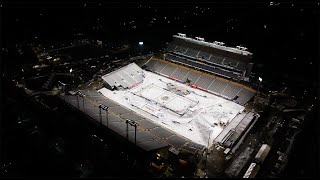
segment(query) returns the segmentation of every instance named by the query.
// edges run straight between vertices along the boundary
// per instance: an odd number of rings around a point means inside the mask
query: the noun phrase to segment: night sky
[[[318,72],[318,58],[319,22],[319,11],[320,5],[316,3],[272,3],[268,2],[252,3],[197,3],[191,2],[177,3],[159,3],[112,2],[108,3],[45,3],[41,4],[29,3],[4,3],[2,9],[3,47],[14,47],[17,42],[32,40],[45,41],[72,39],[74,34],[82,33],[87,37],[110,40],[115,39],[124,39],[136,41],[142,40],[152,46],[157,46],[171,40],[173,34],[180,32],[192,37],[200,36],[209,41],[223,41],[229,46],[243,45],[254,54],[255,72],[259,75],[270,81],[275,78],[268,73],[264,68],[270,68],[279,73],[282,78],[290,82],[292,76],[296,79],[303,76],[312,79],[309,84],[316,80],[314,75]],[[283,66],[289,66],[289,72],[283,72]]]

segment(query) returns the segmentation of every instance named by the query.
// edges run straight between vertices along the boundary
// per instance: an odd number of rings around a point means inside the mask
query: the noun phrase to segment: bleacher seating
[[[236,101],[237,102],[240,104],[244,104],[248,101],[253,97],[255,93],[245,88],[242,88],[237,95],[239,96]]]
[[[147,67],[145,68],[148,70],[153,71],[155,64],[156,66],[157,61],[150,60],[152,61],[148,61],[146,64]]]
[[[171,60],[175,60],[175,56],[171,54],[167,54],[165,58]]]
[[[183,69],[179,67],[178,66],[176,70],[172,75],[171,73],[171,77],[176,79],[183,80],[184,76],[186,76],[186,75],[189,71],[185,69]]]
[[[192,48],[188,48],[188,49],[185,54],[190,57],[196,58],[198,54],[200,51]]]
[[[212,54],[211,58],[207,61],[209,61],[216,64],[222,64],[222,62],[225,58],[221,56],[216,54]]]
[[[232,70],[243,72],[246,68],[248,62],[250,58],[240,54],[237,54],[230,52],[214,48],[215,47],[209,47],[205,45],[195,43],[185,40],[178,38],[174,38],[171,44],[168,46],[167,51],[182,55],[195,60],[198,59],[202,59],[209,63],[226,68],[230,68]]]
[[[204,51],[200,51],[199,55],[198,53],[198,58],[203,58],[201,59],[209,60],[209,59],[211,55],[210,53]]]
[[[191,80],[192,85],[193,84],[198,80],[201,75],[193,71],[189,71],[189,73],[184,77],[186,81],[187,79]]]
[[[226,98],[231,99],[240,104],[244,104],[254,96],[255,91],[242,85],[230,82],[230,80],[240,80],[244,73],[251,58],[251,55],[238,54],[238,53],[218,48],[214,46],[208,46],[204,43],[181,38],[174,36],[172,43],[168,46],[167,50],[166,59],[175,63],[176,63],[189,68],[184,68],[178,67],[174,69],[170,66],[165,66],[160,63],[155,65],[154,71],[162,73],[179,80],[186,81],[188,78],[192,80],[191,83],[199,87],[206,89],[211,92]],[[227,79],[229,80],[202,75],[191,69],[199,70],[203,72],[216,75]]]
[[[196,85],[202,88],[207,89],[213,80],[214,79],[207,76],[203,75],[202,74],[195,84]]]
[[[160,72],[161,74],[165,74],[165,75],[169,76],[174,72],[177,67],[174,66],[170,64],[168,64],[164,67],[166,68],[163,68]]]
[[[230,99],[232,99],[236,96],[238,92],[241,88],[241,86],[239,86],[229,83],[228,85],[221,94],[221,95],[226,97]]]
[[[228,57],[226,57],[223,62],[223,66],[224,65],[232,67],[236,67],[238,63],[238,61],[232,58]]]
[[[142,71],[139,70],[134,68],[127,68],[126,71],[127,74],[134,78],[134,80],[140,79]]]
[[[130,88],[130,84],[131,86],[139,82],[138,79],[136,79],[132,76],[130,74],[129,75],[127,71],[125,71],[120,75],[122,75],[121,78],[121,80],[129,84],[128,88],[129,86]]]
[[[183,54],[185,54],[188,48],[178,45],[177,46],[175,50],[175,52]]]
[[[159,73],[166,65],[166,64],[160,61],[159,60],[155,66],[154,65],[153,71],[158,72]]]
[[[167,51],[172,52],[175,50],[176,46],[176,44],[172,43],[168,46]]]
[[[165,74],[165,75],[179,80],[185,83],[187,79],[191,80],[190,83],[195,85],[201,88],[206,89],[210,92],[219,95],[228,99],[233,100],[238,103],[243,105],[247,102],[254,96],[255,92],[249,88],[245,88],[243,85],[231,82],[231,81],[222,78],[206,75],[191,68],[186,68],[160,60],[153,60],[153,59],[147,62],[147,66],[153,66],[152,70],[157,73]],[[175,56],[168,54],[166,58],[172,60],[173,59],[177,62],[184,64],[180,62],[181,59],[188,63],[189,61],[183,58]],[[204,69],[204,71],[224,71],[222,69],[207,66],[199,67]],[[234,99],[237,95],[239,98]],[[232,72],[226,72],[232,74]],[[208,69],[210,70],[205,70],[205,68]],[[176,61],[178,59],[179,61]]]
[[[238,79],[238,75],[231,71],[228,71],[228,70],[213,66],[214,65],[208,65],[203,62],[193,60],[181,57],[168,54],[166,58],[167,59],[177,63],[185,65],[193,68],[197,68],[207,72],[222,76],[228,78]]]
[[[132,63],[119,69],[103,76],[102,77],[103,80],[111,87],[118,87],[122,86],[124,88],[129,88],[139,82],[143,81],[142,69],[134,63]]]
[[[208,87],[208,90],[220,95],[221,93],[225,88],[228,84],[226,81],[223,81],[217,78],[216,78],[214,82]]]

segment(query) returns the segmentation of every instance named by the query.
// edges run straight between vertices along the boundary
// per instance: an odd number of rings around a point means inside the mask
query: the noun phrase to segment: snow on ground
[[[175,132],[199,144],[207,146],[209,135],[210,137],[210,146],[213,140],[220,134],[225,127],[219,124],[222,122],[230,122],[240,113],[244,110],[244,107],[240,105],[222,98],[188,86],[148,71],[144,71],[145,75],[144,81],[140,84],[129,90],[118,91],[114,91],[104,88],[99,90],[103,95],[128,108],[136,112],[150,120]],[[180,91],[176,91],[178,87]]]

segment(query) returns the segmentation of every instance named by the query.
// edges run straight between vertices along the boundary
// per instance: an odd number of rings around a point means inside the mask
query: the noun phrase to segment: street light
[[[101,112],[101,108],[102,104],[100,104],[99,107],[99,114],[100,120],[100,124],[102,124],[102,119]]]
[[[107,107],[105,108],[106,114],[107,126],[108,128],[108,111],[109,107]]]
[[[258,89],[257,95],[259,95],[259,91],[261,82],[262,82],[262,78],[260,77],[257,79],[259,80]],[[254,111],[254,107],[256,100],[256,96],[253,103],[253,109]]]
[[[142,50],[143,42],[141,41],[140,40],[139,44],[141,48],[140,54],[142,54]]]
[[[260,85],[262,81],[262,79],[263,78],[259,77],[259,81],[258,90],[258,95],[259,93]]]

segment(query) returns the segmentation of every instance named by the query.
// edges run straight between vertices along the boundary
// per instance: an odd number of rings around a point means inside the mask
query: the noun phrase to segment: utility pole
[[[100,124],[102,124],[102,120],[101,109],[101,103],[99,106],[99,114],[100,120]]]
[[[126,137],[128,141],[128,137],[129,131],[128,133],[129,129],[128,126],[129,120],[126,120],[126,125],[127,123],[126,130],[126,134],[127,132]]]
[[[82,96],[83,104],[83,112],[85,110],[84,105],[84,96]]]
[[[107,126],[108,128],[108,111],[109,107],[107,107],[105,108],[106,114]]]
[[[135,146],[136,144],[136,134],[137,124],[134,125],[135,129]]]
[[[79,95],[77,93],[77,97],[78,109],[80,109],[79,104]]]

